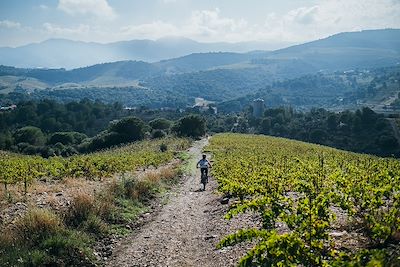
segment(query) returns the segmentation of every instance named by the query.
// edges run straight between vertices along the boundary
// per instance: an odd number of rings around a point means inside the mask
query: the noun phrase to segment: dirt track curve
[[[216,194],[217,183],[211,178],[205,192],[199,192],[200,185],[194,159],[200,159],[202,149],[207,143],[207,139],[195,142],[189,152],[194,160],[190,164],[190,171],[183,179],[182,183],[171,192],[167,204],[153,217],[151,221],[141,227],[131,235],[117,244],[110,259],[106,266],[180,266],[184,267],[199,266],[209,267],[226,266],[235,266],[239,258],[243,255],[246,248],[242,245],[218,250],[215,246],[222,237],[251,222],[251,218],[242,218],[229,221],[222,219],[229,205],[220,204],[220,195]]]

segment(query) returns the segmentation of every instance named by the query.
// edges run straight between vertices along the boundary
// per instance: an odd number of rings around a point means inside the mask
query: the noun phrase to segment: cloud
[[[280,38],[286,41],[302,42],[325,37],[341,32],[362,30],[369,29],[392,28],[400,28],[400,1],[396,0],[338,0],[334,1],[326,0],[318,1],[318,5],[301,7],[280,15],[273,13],[268,14],[265,20],[264,27],[264,36],[270,38]]]
[[[0,21],[0,28],[14,29],[18,29],[21,28],[21,24],[18,22],[16,22],[8,20],[4,20]]]
[[[296,23],[305,24],[311,24],[316,22],[316,17],[319,11],[319,6],[314,6],[310,7],[303,7],[293,10],[290,11],[286,16],[287,19],[292,21]]]
[[[85,15],[90,14],[100,18],[109,19],[115,19],[116,15],[112,7],[108,4],[107,0],[59,0],[58,7],[61,10],[71,15]]]
[[[309,5],[298,6],[284,12],[266,13],[265,18],[254,23],[240,17],[227,16],[222,8],[195,10],[178,20],[158,19],[151,19],[138,24],[118,24],[123,20],[116,20],[115,23],[102,24],[97,22],[90,24],[79,24],[79,18],[75,26],[66,26],[62,24],[45,23],[39,29],[30,28],[13,21],[6,20],[0,21],[0,28],[17,29],[42,38],[62,37],[88,41],[105,42],[134,39],[156,39],[168,36],[181,36],[204,42],[210,42],[223,41],[227,42],[258,41],[266,42],[272,47],[281,47],[285,45],[304,42],[326,37],[339,32],[369,29],[390,28],[400,28],[400,0],[321,0]],[[113,9],[109,6],[107,0],[59,0],[58,9],[72,15],[88,15],[111,18],[116,16]],[[181,1],[183,0],[157,0],[165,2]]]
[[[228,39],[232,41],[236,41],[249,24],[243,19],[236,20],[231,18],[221,17],[219,9],[214,9],[212,10],[201,10],[193,11],[188,19],[183,21],[182,25],[175,25],[164,21],[158,20],[150,23],[126,26],[121,28],[121,34],[127,38],[145,38],[156,39],[168,35],[183,36],[203,41],[213,41],[219,39]]]
[[[73,28],[62,27],[54,24],[48,23],[44,23],[43,26],[44,30],[48,33],[53,35],[62,36],[81,34],[85,34],[89,33],[91,29],[90,26],[82,24],[78,25],[77,27]]]
[[[193,11],[190,15],[179,24],[158,20],[143,24],[126,26],[121,28],[121,35],[125,38],[145,38],[156,39],[168,35],[183,36],[201,41],[226,41],[231,42],[259,40],[274,43],[298,43],[326,37],[341,32],[385,28],[400,28],[400,0],[395,0],[322,0],[314,4],[296,8],[283,13],[272,13],[266,14],[264,21],[259,24],[252,23],[242,18],[235,18],[224,16],[220,9],[200,10]],[[176,0],[159,0],[166,2]]]
[[[46,5],[42,4],[38,6],[40,7],[39,8],[43,10],[46,10],[50,8]]]
[[[133,25],[127,26],[120,28],[120,32],[122,36],[130,38],[130,37],[137,38],[145,38],[156,39],[162,36],[169,35],[179,35],[180,31],[177,27],[171,24],[161,21],[156,21],[147,24]]]
[[[191,16],[187,25],[182,30],[188,34],[200,37],[202,36],[207,37],[215,37],[221,34],[225,35],[235,33],[246,29],[248,23],[243,19],[236,20],[231,18],[221,17],[219,8],[212,10],[208,10],[194,11]]]

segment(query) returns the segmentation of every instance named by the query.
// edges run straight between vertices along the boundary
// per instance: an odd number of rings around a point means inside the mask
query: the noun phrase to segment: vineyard
[[[215,161],[213,175],[218,181],[220,191],[236,200],[226,215],[227,220],[244,212],[254,213],[259,222],[259,228],[243,229],[226,237],[218,243],[220,248],[237,244],[241,242],[254,242],[254,247],[238,262],[240,266],[400,266],[400,161],[393,159],[376,157],[346,152],[326,147],[278,138],[235,134],[222,134],[213,137],[207,149],[212,153]]]
[[[58,157],[53,157],[46,159],[41,157],[27,156],[1,152],[0,165],[0,181],[4,186],[6,193],[8,185],[23,184],[25,193],[27,192],[28,187],[34,180],[43,178],[48,179],[83,178],[97,180],[119,173],[123,173],[137,170],[138,167],[158,166],[171,160],[176,152],[189,146],[189,141],[185,139],[178,139],[170,138],[156,141],[143,141],[131,145],[90,154],[74,156],[66,158]],[[167,151],[161,151],[163,146]]]
[[[181,152],[187,149],[191,143],[189,139],[165,138],[138,142],[129,145],[95,153],[64,158],[58,157],[45,158],[12,154],[0,151],[0,181],[4,187],[0,191],[0,266],[98,266],[111,255],[115,236],[122,236],[130,233],[140,215],[150,210],[150,201],[172,186],[179,176],[179,161],[175,159],[181,156]]]

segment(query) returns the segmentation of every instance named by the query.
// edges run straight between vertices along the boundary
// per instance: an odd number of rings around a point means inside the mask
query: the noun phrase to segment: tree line
[[[163,112],[150,110],[143,107],[138,109],[130,110],[124,110],[121,104],[104,104],[100,102],[85,99],[78,102],[60,103],[50,100],[18,102],[16,110],[0,112],[0,149],[27,154],[37,154],[44,157],[57,156],[69,156],[80,153],[86,153],[108,148],[114,146],[147,138],[159,138],[172,133],[178,136],[198,137],[205,134],[206,125],[203,117],[186,113],[178,116],[176,111],[168,111],[168,116],[174,120],[160,117]]]
[[[386,156],[400,157],[400,146],[394,135],[392,127],[383,115],[379,114],[368,108],[352,111],[333,112],[322,109],[312,109],[306,112],[300,112],[288,107],[267,109],[260,118],[254,117],[250,106],[238,113],[223,113],[215,114],[211,108],[205,111],[198,108],[174,109],[151,109],[144,107],[127,110],[117,103],[109,104],[84,99],[78,102],[60,103],[51,100],[23,101],[19,102],[15,110],[0,113],[0,149],[27,154],[37,154],[47,157],[56,155],[68,156],[80,153],[85,153],[147,138],[158,138],[168,135],[187,136],[196,138],[207,133],[234,132],[263,134],[288,138],[325,145],[351,151]]]

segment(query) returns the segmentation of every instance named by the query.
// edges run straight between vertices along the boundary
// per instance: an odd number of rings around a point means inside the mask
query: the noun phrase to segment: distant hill
[[[400,29],[385,29],[383,30],[370,30],[355,32],[340,33],[327,38],[274,51],[267,56],[268,59],[296,59],[305,61],[316,68],[323,70],[337,70],[353,68],[379,67],[400,64]]]
[[[156,66],[152,64],[140,61],[121,61],[117,62],[99,64],[88,67],[79,68],[71,70],[59,69],[27,69],[4,66],[0,66],[0,76],[19,76],[35,78],[52,86],[64,83],[78,83],[83,84],[92,83],[98,85],[104,84],[113,85],[119,85],[122,83],[147,78],[156,75],[162,74],[160,69]]]
[[[197,71],[206,70],[211,68],[215,68],[222,67],[228,65],[236,64],[246,62],[258,56],[250,53],[243,53],[221,52],[216,52],[212,53],[195,53],[181,57],[172,59],[164,60],[154,64],[165,70],[167,74],[183,73]]]
[[[139,40],[123,41],[105,44],[67,40],[65,39],[50,39],[40,43],[29,44],[24,46],[13,48],[6,47],[0,48],[0,64],[24,68],[65,68],[70,69],[108,62],[128,60],[152,62],[179,57],[193,53],[212,52],[245,52],[257,49],[269,49],[268,43],[256,42],[228,43],[202,43],[186,38],[170,37],[156,40]]]
[[[167,106],[171,107],[191,105],[197,96],[216,103],[223,102],[229,111],[233,106],[240,107],[257,93],[274,104],[287,104],[305,107],[334,105],[343,106],[343,102],[335,103],[347,98],[351,106],[359,100],[363,100],[372,96],[377,105],[389,105],[396,92],[396,82],[387,83],[388,90],[371,94],[365,86],[371,83],[371,88],[377,88],[371,80],[375,77],[364,71],[388,66],[400,66],[400,30],[388,29],[346,33],[342,33],[323,39],[274,51],[256,51],[244,53],[222,52],[193,53],[188,55],[150,63],[142,61],[121,61],[100,64],[69,70],[60,68],[54,69],[20,68],[0,66],[0,93],[7,93],[15,91],[31,93],[38,89],[37,97],[42,98],[53,94],[57,100],[74,99],[85,97],[110,101],[121,101],[132,106],[143,104],[160,107]],[[128,51],[132,44],[140,53],[149,55],[157,48],[164,46],[165,50],[156,51],[153,56],[160,57],[162,53],[178,53],[180,46],[184,54],[184,47],[195,47],[201,44],[188,39],[169,38],[156,41],[142,41],[122,42],[111,44],[119,46],[119,51]],[[109,54],[100,54],[105,45],[94,44],[99,50],[87,51],[88,55],[95,52],[102,57]],[[222,44],[205,44],[204,49],[214,48]],[[357,75],[341,75],[352,70],[358,70]],[[93,91],[101,88],[104,95]],[[110,88],[125,90],[106,91]],[[45,90],[50,88],[51,94],[46,94]],[[80,91],[72,94],[71,89]],[[61,44],[65,44],[64,40],[59,40]],[[70,92],[59,92],[66,89]],[[375,83],[383,86],[383,82]],[[61,57],[68,57],[62,53]],[[340,72],[331,76],[336,71]]]

